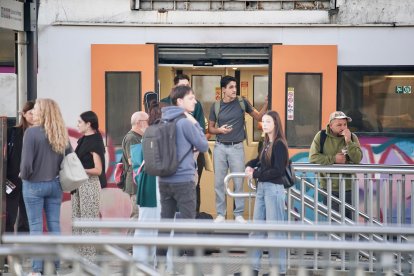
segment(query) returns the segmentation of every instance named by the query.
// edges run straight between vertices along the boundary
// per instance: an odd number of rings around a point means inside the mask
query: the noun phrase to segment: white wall
[[[0,116],[15,117],[17,113],[17,93],[16,95],[17,87],[17,83],[16,74],[12,73],[2,73],[0,76]]]
[[[62,106],[62,111],[68,125],[73,127],[80,113],[91,108],[90,90],[91,86],[90,79],[90,44],[107,44],[111,43],[120,44],[171,43],[282,43],[288,45],[300,45],[329,44],[338,45],[338,65],[414,65],[414,56],[412,52],[414,41],[413,28],[289,28],[198,28],[165,27],[161,28],[147,27],[140,28],[132,27],[80,27],[50,26],[39,33],[39,60],[38,97],[51,97],[57,100]]]
[[[50,97],[56,99],[61,105],[64,118],[68,126],[75,126],[78,115],[82,112],[91,108],[90,91],[91,87],[90,78],[90,44],[194,43],[281,43],[287,45],[338,45],[338,65],[414,65],[414,27],[366,26],[354,27],[346,25],[352,20],[362,24],[371,22],[362,19],[367,15],[361,11],[367,7],[368,0],[338,1],[341,18],[348,17],[343,25],[333,25],[325,24],[328,19],[327,11],[308,11],[306,15],[292,11],[285,11],[281,17],[275,12],[257,13],[255,17],[243,12],[208,13],[190,12],[170,12],[164,16],[155,12],[138,12],[129,10],[129,0],[108,0],[104,1],[92,0],[63,0],[59,1],[43,1],[40,9],[39,22],[39,56],[38,97]],[[392,9],[382,9],[387,24],[395,15],[399,7],[406,2],[400,0],[395,0]],[[377,6],[367,11],[372,16],[382,14],[378,7],[390,1],[374,0]],[[409,15],[413,4],[405,4],[405,10],[400,13]],[[352,16],[351,10],[358,11],[359,17]],[[410,21],[401,15],[402,22]],[[184,24],[189,18],[195,22]],[[295,27],[290,24],[297,21]]]

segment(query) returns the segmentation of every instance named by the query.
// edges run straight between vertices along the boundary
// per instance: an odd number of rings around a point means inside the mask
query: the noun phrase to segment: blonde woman
[[[35,126],[27,129],[23,138],[22,159],[20,169],[23,182],[23,196],[28,216],[30,231],[30,235],[38,235],[43,233],[43,210],[45,214],[48,232],[52,234],[60,234],[60,214],[62,191],[58,177],[61,163],[68,144],[68,134],[59,108],[56,102],[51,99],[37,99],[33,111],[33,118]],[[43,259],[33,259],[32,266],[32,271],[29,275],[35,276],[43,273]],[[59,270],[59,261],[55,261],[56,270]]]

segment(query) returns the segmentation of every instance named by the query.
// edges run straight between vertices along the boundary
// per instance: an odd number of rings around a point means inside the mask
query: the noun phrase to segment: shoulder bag
[[[61,164],[61,168],[59,173],[60,181],[63,192],[69,192],[78,189],[82,183],[88,180],[88,176],[84,169],[82,164],[75,152],[72,152],[66,155],[65,155],[63,159]]]

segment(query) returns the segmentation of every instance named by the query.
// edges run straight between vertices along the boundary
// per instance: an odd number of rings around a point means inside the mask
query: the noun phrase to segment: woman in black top
[[[79,132],[84,135],[78,140],[78,144],[75,151],[90,178],[76,190],[72,192],[72,218],[99,218],[100,196],[101,187],[106,187],[105,164],[105,149],[102,137],[99,131],[99,127],[97,115],[91,111],[86,111],[79,116],[78,125]],[[96,254],[96,248],[92,246],[84,246],[79,248],[79,253],[91,262],[94,262]],[[77,228],[73,228],[73,234],[88,235],[97,235],[98,229]]]
[[[8,129],[7,150],[7,179],[13,183],[16,187],[10,193],[6,193],[6,225],[5,232],[14,232],[14,226],[16,222],[17,214],[19,217],[17,228],[17,232],[29,232],[29,225],[23,198],[22,193],[22,181],[19,176],[23,140],[23,136],[26,129],[34,125],[33,115],[34,101],[27,101],[23,107],[23,109],[20,113],[20,120],[19,124]]]
[[[262,151],[257,158],[250,161],[246,164],[245,172],[251,177],[258,179],[253,218],[254,222],[279,222],[285,220],[285,198],[286,200],[285,190],[281,178],[285,173],[285,169],[289,160],[288,148],[278,112],[273,111],[269,111],[262,117],[262,128],[265,134],[265,138]],[[278,266],[280,275],[286,274],[286,249],[270,249],[269,256],[270,265],[274,267]],[[258,275],[260,268],[260,260],[262,253],[262,249],[255,249],[252,254],[253,275]],[[268,238],[277,239],[283,239],[286,234],[278,232],[254,232],[249,235],[255,238],[263,238],[267,235]]]

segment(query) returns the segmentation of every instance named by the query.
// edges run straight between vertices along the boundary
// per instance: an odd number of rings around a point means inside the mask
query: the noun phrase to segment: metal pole
[[[30,8],[31,21],[36,23],[33,24],[34,30],[27,32],[27,40],[28,44],[27,51],[27,73],[28,71],[27,80],[27,88],[28,86],[27,100],[35,100],[37,97],[37,82],[38,60],[38,51],[37,22],[39,4],[39,0],[32,0],[30,3],[34,4]],[[34,7],[36,9],[33,11]],[[29,16],[28,14],[24,16]]]
[[[18,32],[17,35],[17,43],[16,41],[17,47],[17,91],[18,89],[16,104],[17,102],[16,113],[16,123],[20,117],[18,113],[23,107],[28,98],[27,91],[27,47],[26,32]]]
[[[0,213],[1,216],[0,221],[0,245],[2,242],[2,238],[4,231],[5,233],[6,203],[5,184],[7,168],[7,150],[1,150],[0,155]],[[7,141],[7,117],[0,117],[0,149],[6,149]],[[0,258],[0,271],[4,266],[4,258]]]

